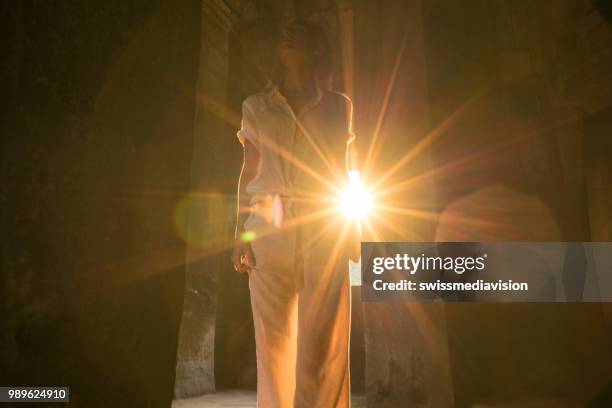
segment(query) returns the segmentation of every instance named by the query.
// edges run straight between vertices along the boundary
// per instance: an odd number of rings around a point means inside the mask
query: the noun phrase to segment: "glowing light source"
[[[359,171],[351,171],[348,173],[349,183],[346,189],[342,193],[339,200],[339,209],[347,218],[358,221],[364,220],[372,209],[372,197],[369,191],[362,184]]]

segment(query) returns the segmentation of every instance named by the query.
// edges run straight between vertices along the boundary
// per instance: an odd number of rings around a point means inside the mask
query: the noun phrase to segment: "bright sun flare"
[[[363,221],[367,216],[371,210],[372,206],[372,197],[369,191],[365,188],[361,182],[359,171],[351,171],[348,173],[349,179],[349,183],[346,189],[341,194],[339,201],[339,209],[347,218],[359,221]]]

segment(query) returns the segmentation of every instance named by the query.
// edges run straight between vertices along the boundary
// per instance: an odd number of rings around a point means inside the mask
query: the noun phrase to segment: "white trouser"
[[[323,234],[315,234],[324,224],[303,228],[277,228],[269,225],[259,216],[252,214],[245,225],[247,229],[255,232],[256,237],[252,244],[257,267],[249,272],[249,283],[256,341],[258,382],[257,389],[257,406],[261,408],[345,408],[350,406],[349,365],[350,301],[350,286],[347,262],[342,260],[341,250],[338,257],[332,257],[332,247],[326,257],[300,256],[301,243],[330,243],[337,238],[337,231],[329,230]],[[291,224],[290,216],[285,218],[285,224]],[[341,258],[336,262],[331,258]]]

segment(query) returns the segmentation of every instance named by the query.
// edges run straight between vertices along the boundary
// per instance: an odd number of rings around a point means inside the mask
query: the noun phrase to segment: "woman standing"
[[[349,368],[350,295],[347,261],[347,247],[341,239],[343,227],[328,198],[334,196],[336,180],[346,177],[349,148],[354,138],[351,131],[352,106],[348,97],[325,89],[329,78],[329,50],[323,30],[310,22],[299,20],[284,26],[278,49],[280,77],[263,91],[247,98],[243,103],[241,130],[236,133],[244,148],[244,162],[239,183],[239,204],[236,240],[232,261],[237,272],[248,272],[256,340],[258,383],[257,391],[258,407],[334,408],[350,406]],[[354,231],[350,231],[353,241],[358,238]]]

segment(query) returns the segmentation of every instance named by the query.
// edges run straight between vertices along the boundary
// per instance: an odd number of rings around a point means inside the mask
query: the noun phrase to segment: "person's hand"
[[[250,243],[241,241],[242,240],[236,240],[232,254],[231,259],[233,265],[236,271],[240,273],[246,272],[255,267],[256,263],[252,248]]]

